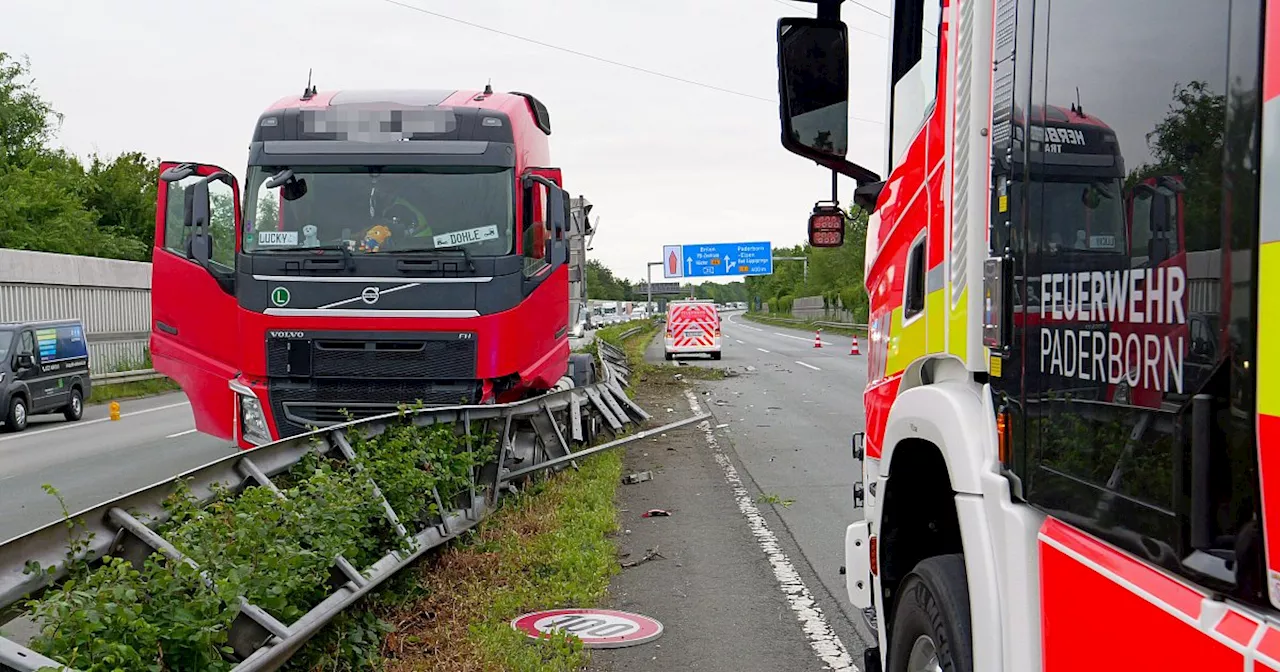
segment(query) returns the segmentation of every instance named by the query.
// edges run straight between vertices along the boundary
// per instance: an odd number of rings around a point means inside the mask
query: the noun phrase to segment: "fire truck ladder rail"
[[[471,452],[476,434],[500,429],[497,459],[473,470],[470,487],[452,501],[444,501],[437,490],[427,494],[439,513],[428,517],[415,532],[397,514],[375,482],[371,490],[404,547],[390,551],[362,571],[340,554],[331,567],[334,591],[294,622],[286,625],[241,595],[238,614],[229,628],[228,640],[238,672],[277,670],[329,621],[391,576],[426,553],[478,524],[500,506],[500,494],[541,471],[575,467],[581,458],[708,418],[706,413],[636,433],[628,430],[651,417],[626,395],[626,354],[601,340],[599,379],[589,386],[571,388],[512,403],[408,410],[323,428],[229,456],[71,515],[89,536],[79,559],[97,564],[108,556],[121,557],[138,566],[155,551],[197,568],[203,581],[211,582],[219,567],[199,567],[157,531],[169,516],[162,504],[181,479],[203,505],[213,500],[220,486],[238,494],[250,487],[265,487],[282,499],[287,495],[272,481],[311,453],[345,461],[362,473],[351,440],[352,432],[372,438],[405,419],[420,427],[444,424],[458,428],[466,451]],[[21,620],[21,603],[67,577],[68,534],[65,521],[61,520],[0,544],[0,626]],[[0,636],[0,670],[31,672],[46,666],[67,669],[16,641]],[[609,441],[588,448],[600,420],[612,434]],[[24,569],[34,562],[48,571],[27,574]]]

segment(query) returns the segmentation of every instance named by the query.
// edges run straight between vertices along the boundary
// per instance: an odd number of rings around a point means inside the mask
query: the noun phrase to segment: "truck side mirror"
[[[785,149],[854,179],[861,185],[880,180],[872,171],[845,160],[848,149],[848,83],[849,77],[848,28],[842,21],[801,17],[783,17],[778,22],[778,42],[779,96],[782,143]]]
[[[19,353],[16,358],[16,362],[19,369],[25,369],[34,368],[35,364],[33,355],[28,353]]]
[[[190,257],[202,266],[207,267],[211,254],[211,241],[209,235],[210,206],[208,184],[207,180],[198,180],[184,188],[184,226],[192,228],[188,253]]]

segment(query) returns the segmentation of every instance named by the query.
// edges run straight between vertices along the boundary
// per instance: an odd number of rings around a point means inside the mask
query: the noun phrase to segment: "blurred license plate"
[[[686,329],[685,334],[689,336],[700,336],[704,334],[703,330],[701,328],[691,327]]]

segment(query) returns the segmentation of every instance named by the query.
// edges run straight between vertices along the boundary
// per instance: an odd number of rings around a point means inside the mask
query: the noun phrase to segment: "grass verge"
[[[621,454],[610,451],[584,460],[579,471],[568,471],[539,484],[505,506],[465,544],[455,546],[413,570],[422,596],[389,611],[387,618],[396,628],[384,641],[385,669],[394,672],[427,669],[445,671],[463,670],[564,671],[580,669],[587,661],[587,652],[567,640],[533,643],[510,627],[511,619],[530,610],[597,605],[606,594],[611,576],[617,572],[616,547],[610,536],[618,528],[613,501],[622,471]]]
[[[604,599],[612,576],[619,570],[613,536],[618,526],[614,499],[622,473],[622,455],[616,450],[585,458],[579,470],[568,470],[536,482],[463,538],[396,576],[361,605],[342,615],[287,665],[286,670],[315,672],[335,670],[440,670],[568,671],[581,669],[588,661],[588,653],[568,638],[534,643],[510,627],[510,620],[523,613],[542,609],[596,606]],[[600,328],[595,337],[623,347],[633,368],[643,367],[643,351],[658,328],[653,321]],[[617,336],[638,324],[645,328],[622,343]]]
[[[704,380],[719,380],[725,377],[724,370],[718,367],[684,366],[670,362],[656,364],[645,362],[644,355],[646,350],[661,326],[657,321],[651,320],[643,323],[641,331],[629,337],[621,346],[626,354],[637,381],[646,383],[655,382],[660,383],[674,381],[677,374],[684,378]],[[616,345],[620,334],[640,323],[628,323],[620,325],[614,325],[600,330],[600,337]]]
[[[86,402],[91,404],[104,403],[114,400],[120,400],[137,398],[181,390],[180,386],[173,380],[166,378],[158,378],[149,380],[122,383],[93,385],[91,388],[90,397]]]
[[[776,316],[754,313],[744,313],[743,317],[754,322],[775,326],[797,329],[816,329],[820,327],[811,321],[796,322],[790,319],[780,319]],[[854,329],[826,326],[820,326],[824,333],[830,333],[851,336],[855,334],[864,339],[867,334],[865,327]]]

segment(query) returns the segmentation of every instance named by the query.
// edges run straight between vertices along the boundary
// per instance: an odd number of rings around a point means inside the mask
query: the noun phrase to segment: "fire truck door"
[[[228,440],[233,439],[234,397],[228,382],[237,376],[237,306],[234,286],[236,256],[241,220],[238,185],[231,175],[217,166],[162,161],[157,194],[157,218],[153,253],[151,303],[152,311],[151,352],[156,370],[179,383],[191,402],[197,430]]]

